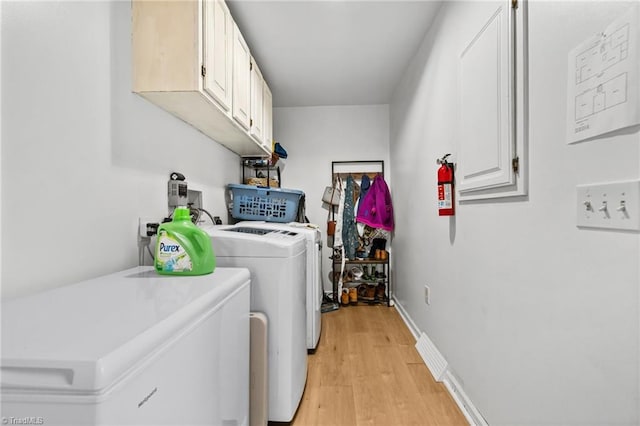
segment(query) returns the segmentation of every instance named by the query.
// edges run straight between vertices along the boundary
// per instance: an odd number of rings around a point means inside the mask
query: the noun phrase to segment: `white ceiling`
[[[416,51],[442,2],[436,1],[325,0],[321,1],[297,0],[280,1],[266,0],[227,0],[230,10],[273,93],[274,106],[363,105],[389,103],[392,92],[412,57]]]

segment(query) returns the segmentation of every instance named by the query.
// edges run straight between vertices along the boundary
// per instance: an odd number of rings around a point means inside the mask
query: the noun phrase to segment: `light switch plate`
[[[577,186],[577,195],[576,206],[578,227],[598,228],[607,229],[640,231],[640,180],[582,185]]]

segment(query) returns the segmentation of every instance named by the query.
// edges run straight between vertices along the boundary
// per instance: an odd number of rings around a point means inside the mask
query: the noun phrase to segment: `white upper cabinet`
[[[526,50],[524,31],[526,3],[503,0],[477,3],[477,22],[460,55],[459,72],[459,154],[457,160],[456,179],[461,201],[468,200],[522,195],[526,194],[524,165],[526,146],[524,138],[526,90],[524,75]]]
[[[204,54],[204,90],[214,98],[226,110],[230,110],[232,103],[232,75],[233,21],[229,10],[223,0],[213,0],[203,2],[204,12]]]
[[[258,66],[252,58],[251,61],[251,105],[250,133],[259,143],[264,144],[264,119],[263,115],[264,111],[264,81]]]
[[[251,98],[250,86],[251,82],[250,68],[251,58],[248,46],[238,28],[234,23],[233,52],[233,118],[243,127],[248,130],[250,128]]]
[[[235,25],[224,0],[200,0],[166,1],[132,0],[132,90],[159,107],[188,123],[206,135],[239,155],[256,156],[269,156],[272,148],[253,138],[249,132],[251,107],[250,90],[249,48]]]
[[[264,130],[264,142],[263,144],[267,149],[272,150],[273,134],[273,126],[272,122],[273,118],[272,94],[265,80],[264,85],[264,96],[263,94],[264,102],[263,101],[264,109],[263,114],[264,120],[263,124]]]

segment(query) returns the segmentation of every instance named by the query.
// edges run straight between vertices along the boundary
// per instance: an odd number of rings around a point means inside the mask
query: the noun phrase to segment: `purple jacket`
[[[381,228],[385,230],[392,231],[394,227],[393,208],[390,193],[386,184],[382,176],[379,173],[375,178],[364,198],[360,203],[356,219],[357,222],[361,222],[374,228]]]

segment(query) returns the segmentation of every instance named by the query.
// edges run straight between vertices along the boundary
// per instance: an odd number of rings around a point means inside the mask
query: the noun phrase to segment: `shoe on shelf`
[[[358,303],[358,291],[356,287],[353,287],[349,288],[349,300],[351,305],[357,305]]]
[[[363,276],[363,280],[366,281],[372,281],[376,279],[377,275],[377,271],[376,271],[374,266],[370,266],[372,267],[370,268],[365,269],[365,275]]]
[[[375,295],[376,299],[381,300],[386,300],[386,286],[384,283],[380,283],[376,286],[375,291]]]
[[[356,259],[359,260],[365,260],[367,257],[367,253],[364,251],[356,251]]]
[[[359,298],[363,300],[366,298],[367,290],[367,284],[360,284],[357,288],[357,293]]]
[[[349,296],[349,290],[347,289],[343,289],[343,291],[341,295],[341,302],[342,306],[349,306],[350,301]]]
[[[374,285],[368,284],[366,288],[364,300],[369,301],[374,301],[375,299],[376,290],[376,286]]]
[[[359,266],[355,266],[345,271],[343,275],[343,283],[350,283],[360,281],[363,274],[362,267],[361,269]]]

